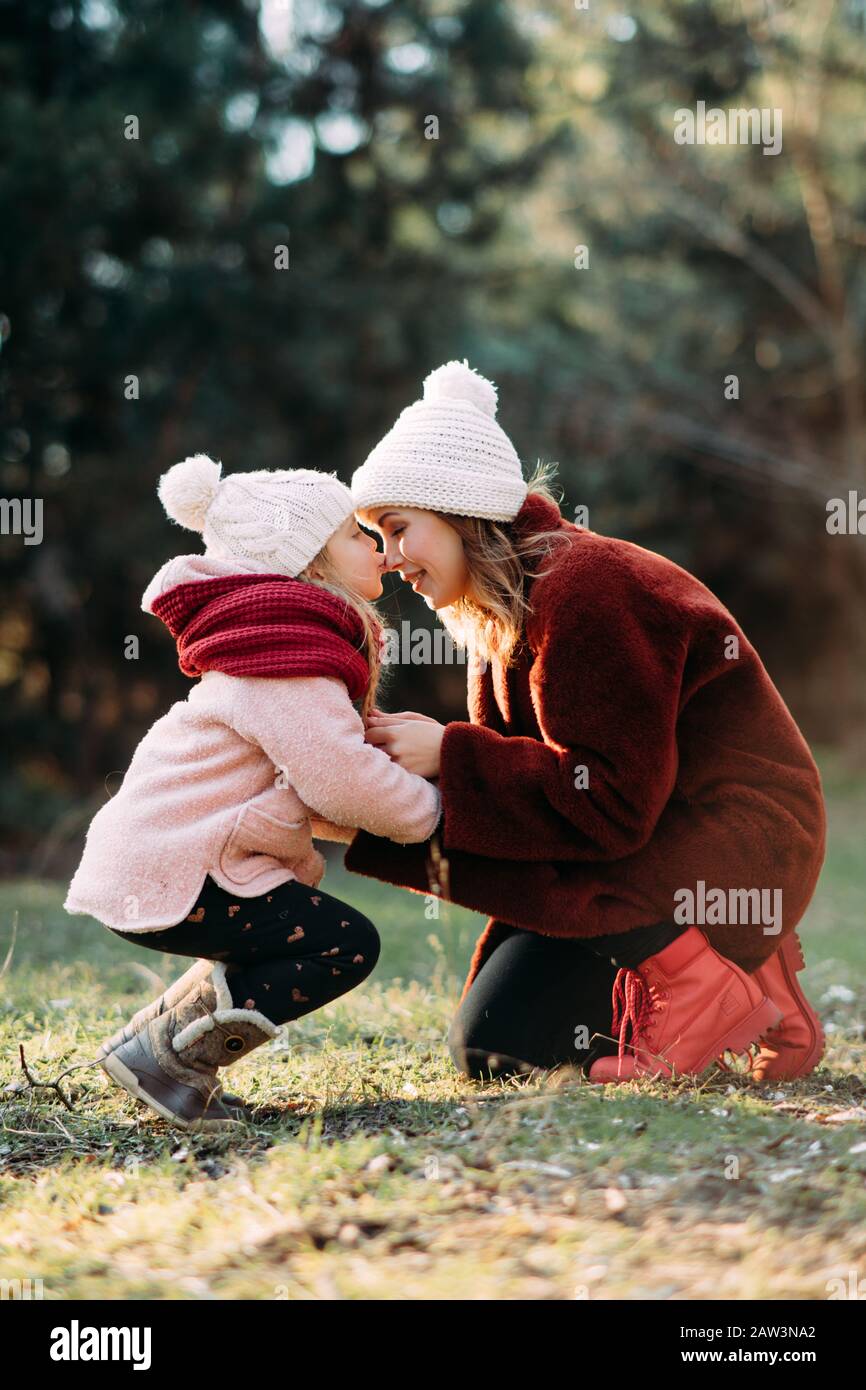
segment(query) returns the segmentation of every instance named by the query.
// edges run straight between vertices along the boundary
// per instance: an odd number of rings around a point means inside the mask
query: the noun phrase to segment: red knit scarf
[[[369,667],[363,651],[364,627],[359,615],[351,606],[317,585],[278,574],[237,574],[176,585],[163,593],[151,604],[151,611],[165,623],[176,642],[181,672],[194,678],[211,669],[231,674],[270,677],[304,675],[335,676],[345,681],[352,701],[362,698],[369,680]]]

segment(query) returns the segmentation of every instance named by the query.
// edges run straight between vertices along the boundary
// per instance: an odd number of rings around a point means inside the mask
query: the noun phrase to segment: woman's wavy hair
[[[438,512],[458,533],[462,540],[474,597],[462,597],[454,603],[438,611],[438,615],[457,646],[470,649],[476,660],[489,661],[495,656],[505,667],[512,665],[517,658],[525,632],[526,617],[532,610],[527,597],[527,580],[547,574],[551,567],[537,569],[562,543],[568,544],[569,533],[562,529],[547,529],[516,535],[512,524],[448,513]],[[529,493],[540,495],[558,506],[561,499],[554,494],[550,485],[556,473],[556,464],[539,462],[527,485]]]

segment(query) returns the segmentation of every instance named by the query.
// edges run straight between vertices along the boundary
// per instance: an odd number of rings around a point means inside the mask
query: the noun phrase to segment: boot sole
[[[668,1063],[662,1054],[656,1060],[671,1068],[670,1073],[639,1073],[635,1077],[614,1078],[610,1080],[670,1079],[674,1076],[699,1075],[727,1050],[735,1054],[748,1051],[749,1047],[770,1027],[782,1018],[782,1011],[765,995],[762,1003],[719,1040],[710,1045],[702,1056],[686,1071],[680,1071],[675,1064]]]
[[[179,1128],[189,1131],[222,1129],[228,1126],[245,1122],[241,1117],[223,1118],[204,1118],[188,1121],[178,1116],[152,1096],[142,1087],[139,1078],[113,1053],[100,1059],[100,1064],[109,1076],[136,1099],[156,1111],[160,1116]]]
[[[805,968],[805,957],[796,930],[788,936],[779,948],[780,962],[787,985],[796,1000],[813,1036],[812,1046],[799,1066],[793,1070],[787,1071],[784,1077],[765,1077],[766,1080],[779,1080],[798,1079],[811,1073],[824,1054],[826,1043],[826,1036],[820,1020],[806,998],[796,978],[797,973]],[[772,1045],[773,1041],[771,1036],[767,1041]]]

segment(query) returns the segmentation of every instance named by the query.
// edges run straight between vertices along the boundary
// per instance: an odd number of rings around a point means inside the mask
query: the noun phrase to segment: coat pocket
[[[219,857],[219,868],[225,878],[243,886],[261,874],[277,867],[289,869],[306,882],[309,876],[315,874],[320,863],[323,872],[324,862],[313,846],[310,819],[306,816],[296,821],[278,818],[250,802],[241,811]]]

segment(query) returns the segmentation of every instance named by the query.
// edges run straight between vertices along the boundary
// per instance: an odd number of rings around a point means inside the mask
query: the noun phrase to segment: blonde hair
[[[474,598],[464,596],[437,613],[456,645],[471,648],[476,659],[489,661],[495,656],[506,668],[515,662],[522,642],[527,615],[533,611],[526,597],[527,579],[540,577],[550,571],[531,568],[553,553],[560,543],[568,542],[569,533],[562,529],[546,529],[517,536],[510,524],[438,511],[439,516],[455,529],[461,537]],[[539,495],[558,506],[561,499],[555,496],[549,485],[556,473],[556,464],[539,462],[528,484],[528,493]]]
[[[364,629],[363,647],[370,673],[368,685],[362,700],[360,713],[365,722],[376,701],[382,675],[379,637],[381,623],[375,606],[352,589],[346,584],[328,553],[326,545],[301,573],[298,578],[324,589],[336,597],[341,599],[358,614]],[[309,573],[314,567],[320,571],[320,576]]]

